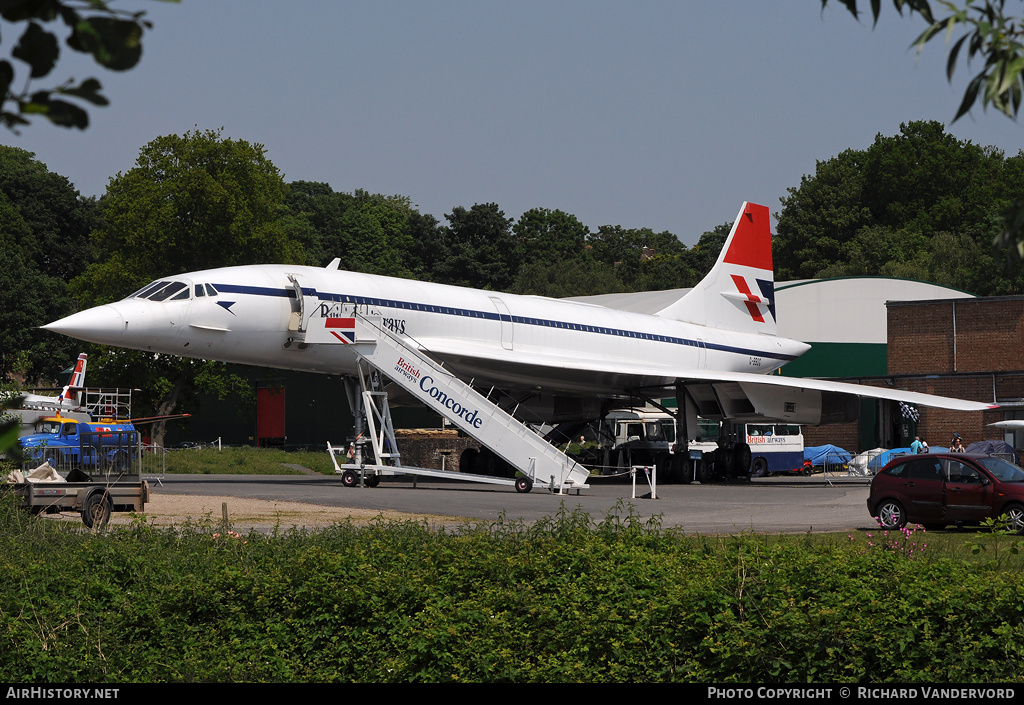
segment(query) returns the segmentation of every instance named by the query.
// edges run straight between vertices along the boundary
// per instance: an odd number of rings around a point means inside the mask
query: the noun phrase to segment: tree
[[[88,232],[98,221],[98,210],[94,199],[84,199],[66,178],[51,172],[28,151],[0,145],[0,378],[15,372],[30,384],[51,384],[77,352],[74,342],[39,330],[38,326],[71,313],[74,305],[67,292],[67,280],[83,271],[91,259]]]
[[[522,266],[510,291],[512,293],[561,298],[623,292],[627,290],[617,276],[613,265],[599,262],[589,259],[580,259],[566,262],[536,262]]]
[[[692,268],[686,260],[687,248],[675,235],[667,231],[656,233],[649,228],[629,229],[618,226],[604,225],[588,238],[587,244],[592,257],[600,262],[614,266],[617,277],[627,291],[653,290],[684,287],[692,285]]]
[[[898,136],[878,136],[868,150],[847,150],[834,158],[817,164],[816,174],[803,177],[799,188],[790,188],[779,216],[773,249],[779,279],[861,275],[909,276],[961,288],[970,281],[976,294],[1013,293],[1021,263],[1009,263],[999,273],[990,254],[992,237],[1001,228],[999,216],[1011,202],[1009,194],[1019,187],[1023,156],[1006,159],[1000,151],[952,138],[938,122],[916,122],[902,125]],[[943,257],[955,257],[958,262],[943,262]],[[955,251],[950,243],[962,243]]]
[[[712,268],[717,261],[733,226],[732,222],[726,222],[709,231],[702,234],[698,241],[687,253],[690,264],[696,275],[699,282]]]
[[[66,44],[71,50],[90,55],[97,64],[109,70],[124,71],[133,68],[142,56],[142,33],[152,25],[144,19],[145,12],[131,12],[112,8],[107,0],[6,0],[0,4],[0,17],[7,22],[23,24],[25,28],[11,52],[11,58],[27,64],[27,78],[20,80],[21,90],[14,89],[16,76],[24,71],[16,71],[15,67],[20,65],[6,59],[0,60],[0,92],[4,96],[0,106],[0,120],[10,129],[29,124],[27,115],[42,115],[56,125],[84,129],[88,124],[88,113],[78,103],[70,102],[68,98],[104,107],[109,101],[101,94],[102,86],[96,78],[89,78],[77,83],[71,78],[53,88],[32,90],[31,81],[49,76],[60,56],[60,47],[56,31],[43,28],[61,21],[67,28]]]
[[[517,254],[516,240],[511,230],[512,222],[495,203],[475,204],[472,208],[456,207],[445,217],[449,223],[442,241],[443,251],[437,262],[435,280],[444,283],[475,288],[507,291],[512,285],[518,273],[520,265]]]
[[[263,145],[222,138],[219,130],[158,137],[143,147],[133,169],[112,178],[100,205],[106,222],[92,234],[98,261],[75,281],[76,292],[91,305],[116,300],[159,276],[215,267],[268,262],[303,263],[305,256],[291,228],[295,226],[285,206],[287,187],[278,170],[266,156]]]
[[[290,184],[287,205],[291,212],[309,224],[310,232],[301,239],[311,266],[324,266],[338,256],[342,259],[341,267],[346,270],[401,277],[411,276],[410,267],[417,265],[413,254],[417,237],[429,237],[430,223],[436,226],[436,218],[423,216],[412,206],[409,197],[374,194],[358,189],[353,193],[334,192],[327,183],[298,181]]]
[[[555,264],[578,260],[584,258],[586,241],[590,230],[573,215],[557,210],[534,208],[523,213],[513,227],[513,233],[517,240],[519,258],[522,264],[542,263],[547,264]]]
[[[953,121],[968,113],[975,104],[980,103],[984,111],[990,105],[1012,119],[1016,119],[1024,92],[1024,19],[1008,15],[1005,10],[1006,0],[961,0],[961,5],[949,0],[940,0],[935,4],[944,8],[949,13],[937,18],[929,0],[892,0],[896,11],[919,15],[929,25],[911,44],[919,51],[931,40],[940,35],[950,40],[959,29],[961,36],[950,47],[946,65],[947,80],[951,81],[961,54],[966,47],[967,64],[973,59],[984,59],[983,68],[969,81]],[[1002,226],[992,240],[997,247],[1011,249],[1024,260],[1024,199],[1018,191],[1012,203],[1005,210]],[[855,17],[859,17],[857,0],[839,0]],[[881,0],[871,0],[871,11],[876,25],[881,11]],[[823,9],[829,0],[821,0]]]
[[[1005,11],[1006,0],[960,0],[961,4],[948,0],[939,0],[936,4],[949,12],[945,15],[937,18],[929,0],[892,0],[896,11],[902,15],[905,9],[910,15],[918,14],[929,26],[910,44],[920,52],[928,42],[938,36],[950,39],[958,29],[963,33],[950,49],[946,65],[947,78],[951,81],[961,53],[966,48],[967,63],[976,58],[984,58],[984,67],[969,82],[953,121],[968,113],[977,102],[985,109],[990,105],[1011,118],[1017,117],[1024,89],[1024,22],[1020,19],[1007,15]],[[838,0],[854,17],[859,17],[858,0]],[[881,0],[870,0],[871,12],[876,25],[881,12]],[[822,0],[823,9],[829,0]]]
[[[101,202],[105,223],[92,234],[98,261],[73,282],[73,289],[84,303],[94,305],[114,300],[161,276],[216,267],[270,262],[303,263],[306,254],[294,241],[294,229],[301,226],[285,206],[287,188],[277,168],[267,159],[262,145],[222,138],[218,130],[159,137],[143,147],[134,168],[113,178]],[[159,356],[137,351],[106,350],[96,362],[96,379],[142,389],[137,398],[150,412],[169,413],[181,399],[200,391],[222,395],[249,388],[219,364]],[[163,423],[154,426],[154,441],[162,443]]]

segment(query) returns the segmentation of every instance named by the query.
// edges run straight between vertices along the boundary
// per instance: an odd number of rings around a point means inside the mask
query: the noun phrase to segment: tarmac
[[[767,534],[817,532],[863,531],[878,528],[866,507],[870,477],[852,476],[768,477],[722,484],[659,485],[653,489],[640,475],[635,486],[626,478],[609,479],[592,476],[589,488],[562,495],[536,485],[530,493],[517,493],[512,487],[468,482],[403,477],[385,478],[377,488],[344,487],[340,477],[313,474],[282,476],[230,475],[168,475],[159,482],[150,482],[153,494],[231,497],[306,504],[312,507],[341,507],[383,513],[400,512],[417,516],[435,517],[438,523],[489,521],[497,520],[534,522],[562,511],[585,511],[596,523],[610,514],[631,515],[642,520],[656,519],[662,528],[674,528],[690,534],[717,535],[749,532]]]

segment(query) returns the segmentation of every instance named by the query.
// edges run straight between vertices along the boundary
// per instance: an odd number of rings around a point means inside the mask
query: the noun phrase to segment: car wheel
[[[1007,507],[1003,514],[1004,523],[1006,530],[1018,534],[1024,534],[1024,505],[1012,505]]]
[[[879,505],[877,516],[882,528],[888,530],[895,530],[903,528],[907,524],[907,519],[905,511],[902,505],[898,501],[886,499]]]

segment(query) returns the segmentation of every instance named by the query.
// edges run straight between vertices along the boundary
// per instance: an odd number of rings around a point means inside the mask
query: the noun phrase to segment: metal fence
[[[138,472],[140,479],[155,482],[161,485],[166,473],[166,450],[162,446],[150,444],[148,445],[140,445],[138,456]]]

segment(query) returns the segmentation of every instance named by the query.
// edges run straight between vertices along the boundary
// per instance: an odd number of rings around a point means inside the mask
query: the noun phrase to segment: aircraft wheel
[[[357,472],[353,470],[346,470],[342,476],[342,484],[346,487],[354,487],[358,485],[359,478]]]
[[[94,492],[87,497],[81,512],[81,517],[83,522],[87,528],[102,527],[106,525],[110,517],[112,509],[112,501],[108,492],[104,491]]]
[[[531,479],[522,475],[521,477],[516,478],[515,484],[515,488],[518,493],[528,493],[532,490],[533,483]]]

